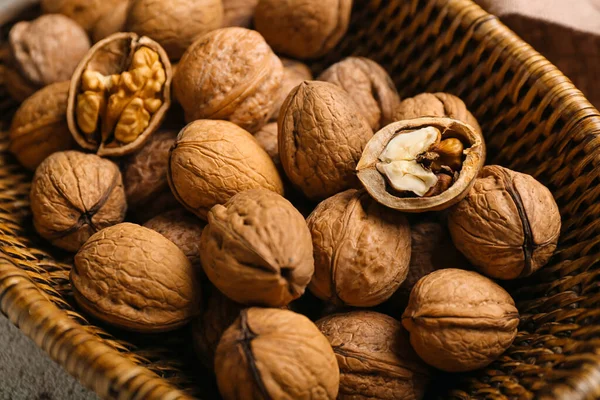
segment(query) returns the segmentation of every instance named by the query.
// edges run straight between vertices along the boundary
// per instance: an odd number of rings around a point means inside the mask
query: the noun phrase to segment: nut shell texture
[[[220,392],[225,400],[242,399],[295,399],[334,400],[338,394],[339,380],[339,371],[335,356],[328,341],[314,324],[307,317],[287,310],[251,308],[243,311],[240,316],[223,335],[217,349],[215,364],[215,371]]]
[[[255,10],[259,0],[223,0],[223,6],[224,10],[223,23],[224,27],[236,26],[248,28],[251,26]]]
[[[271,118],[272,120],[277,121],[282,106],[290,92],[296,87],[304,81],[313,80],[313,76],[311,71],[307,65],[298,61],[289,59],[281,58],[284,68],[284,75],[280,91],[279,99],[277,103]]]
[[[120,9],[123,4],[127,4],[128,0],[41,0],[41,6],[44,13],[49,14],[60,13],[72,19],[85,29],[90,35],[100,23],[102,18],[108,14],[114,13],[116,9]]]
[[[260,131],[258,131],[254,136],[255,138],[263,149],[264,149],[271,158],[276,166],[280,166],[281,163],[279,154],[278,139],[278,127],[276,122],[265,125]]]
[[[413,289],[408,305],[402,317],[402,323],[410,333],[410,341],[414,350],[427,363],[439,369],[449,372],[463,372],[483,368],[499,357],[512,343],[516,335],[519,322],[518,312],[510,295],[496,283],[475,272],[453,269],[444,269],[432,273],[421,279]]]

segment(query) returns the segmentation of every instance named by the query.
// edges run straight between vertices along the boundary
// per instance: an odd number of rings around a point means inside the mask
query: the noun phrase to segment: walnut
[[[304,81],[308,81],[313,79],[312,72],[306,64],[291,59],[281,58],[284,69],[284,74],[280,92],[279,98],[273,112],[271,120],[277,121],[282,106],[290,92],[296,87]]]
[[[533,177],[498,166],[485,166],[467,197],[451,210],[448,219],[449,227],[455,246],[483,273],[496,279],[512,279],[531,275],[547,263],[555,251],[561,228],[561,218],[558,207],[550,191]]]
[[[66,118],[67,98],[69,86],[69,82],[65,81],[48,85],[37,92],[23,103],[13,117],[9,136],[10,142],[9,149],[17,158],[22,165],[31,170],[35,170],[40,163],[51,154],[60,151],[71,149],[75,143],[68,129]]]
[[[148,36],[160,44],[172,60],[179,60],[186,50],[196,39],[213,30],[221,27],[223,19],[223,5],[221,0],[130,0],[130,3],[126,26],[127,31],[135,32],[142,36]]]
[[[369,193],[379,202],[387,207],[406,212],[421,212],[442,210],[454,205],[467,195],[484,163],[485,155],[485,145],[481,137],[467,124],[448,118],[419,118],[392,123],[378,132],[368,143],[357,167],[358,177]]]
[[[394,112],[393,121],[399,121],[423,117],[447,117],[456,119],[469,125],[480,135],[482,135],[482,130],[476,118],[470,113],[462,100],[456,96],[446,93],[423,93],[411,98],[404,99],[397,107]]]
[[[321,200],[347,189],[358,186],[355,169],[365,146],[374,133],[347,93],[331,83],[310,81],[302,83],[291,92],[282,106],[278,122],[279,131],[278,135],[279,149],[282,164],[289,179],[296,186],[311,200]]]
[[[199,120],[190,124],[183,129],[170,153],[168,177],[170,186],[175,196],[187,209],[203,219],[207,218],[208,211],[215,205],[227,202],[234,195],[249,189],[264,188],[283,195],[283,184],[276,167],[268,155],[248,132],[232,123],[225,121]]]
[[[185,111],[187,122],[201,119],[228,120],[253,133],[265,125],[275,108],[283,77],[283,65],[258,32],[242,28],[231,27],[213,31],[201,37],[186,51],[178,66],[174,81],[174,89],[175,95]]]
[[[223,0],[223,6],[224,10],[223,23],[224,27],[236,26],[248,28],[252,25],[252,23],[254,12],[259,0]]]
[[[338,86],[345,90],[356,103],[374,131],[376,131],[394,121],[394,113],[400,102],[400,97],[390,76],[379,64],[367,58],[359,57],[349,57],[333,65],[322,73],[317,80],[329,82]]]
[[[382,303],[390,297],[404,280],[407,274],[410,259],[411,241],[409,223],[403,215],[383,207],[376,202],[364,191],[348,190],[323,201],[307,219],[308,226],[312,235],[315,265],[315,274],[308,289],[318,297],[337,305],[348,305],[360,307],[369,307]]]
[[[91,33],[93,41],[97,42],[115,33],[121,32],[125,30],[126,21],[129,2],[128,0],[120,0],[111,11],[102,15]]]
[[[101,156],[121,156],[136,151],[161,124],[170,105],[171,65],[164,51],[157,43],[146,37],[139,37],[132,33],[117,33],[95,44],[82,61],[73,75],[69,95],[67,116],[70,130],[77,143],[85,149],[94,151]]]
[[[326,54],[338,44],[347,31],[352,7],[352,0],[305,0],[300,2],[292,0],[260,0],[255,12],[255,27],[265,38],[269,44],[276,52],[300,59],[309,58],[315,58]]]
[[[278,127],[276,122],[273,122],[266,125],[254,135],[255,138],[263,149],[266,151],[273,161],[275,165],[279,167],[281,164],[279,153],[278,142]]]
[[[317,326],[330,342],[340,367],[340,387],[337,399],[383,399],[422,399],[430,377],[429,368],[418,357],[410,346],[408,334],[399,321],[380,313],[368,311],[356,311],[343,314],[335,314],[324,318],[316,322]]]
[[[412,347],[425,362],[439,369],[449,372],[462,372],[483,368],[499,357],[512,343],[516,335],[519,322],[519,315],[513,300],[507,292],[494,282],[475,272],[456,269],[443,269],[427,275],[416,284],[411,293],[408,306],[402,317],[402,323],[409,332]]]
[[[335,355],[328,341],[314,324],[308,318],[288,310],[251,308],[243,310],[232,326],[227,329],[220,340],[216,353],[215,368],[219,390],[225,400],[242,399],[287,399],[304,398],[334,400],[338,394],[339,380],[339,371]]]
[[[75,151],[54,152],[38,166],[33,179],[30,198],[34,226],[38,233],[57,247],[73,252],[77,251],[90,236],[103,228],[122,222],[127,208],[121,175],[117,166],[112,162],[91,154],[86,154]]]
[[[204,231],[200,240],[200,253],[202,265],[207,276],[218,289],[234,301],[242,304],[281,307],[286,305],[303,294],[314,272],[311,238],[303,216],[295,209],[291,203],[276,193],[263,189],[256,189],[243,192],[234,196],[224,205],[216,205],[208,214],[208,224]]]
[[[117,327],[138,332],[160,332],[172,330],[185,324],[200,312],[200,286],[195,276],[196,272],[186,257],[177,246],[158,233],[135,224],[123,223],[105,229],[93,235],[81,248],[75,257],[74,266],[70,275],[75,298],[80,307],[91,315]]]
[[[113,24],[112,20],[109,15],[117,18],[122,18],[121,13],[126,11],[128,0],[41,0],[42,10],[48,14],[53,14],[57,13],[65,15],[72,19],[80,25],[93,37],[97,40],[102,38],[96,39],[99,32],[105,29],[104,24]],[[121,29],[111,31],[110,34],[120,31]]]

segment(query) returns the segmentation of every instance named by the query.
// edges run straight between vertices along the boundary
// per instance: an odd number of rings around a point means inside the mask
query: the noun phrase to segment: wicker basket
[[[383,64],[392,75],[403,97],[426,91],[447,91],[462,97],[482,124],[488,144],[488,163],[498,163],[533,175],[551,189],[562,211],[563,230],[557,253],[550,264],[530,279],[508,284],[522,314],[519,333],[512,347],[496,362],[484,370],[470,374],[442,375],[435,382],[436,391],[431,397],[469,399],[541,398],[546,399],[590,399],[600,397],[600,282],[596,265],[600,260],[600,167],[600,115],[564,75],[496,19],[469,0],[356,0],[350,31],[335,53],[314,65],[316,70],[350,54],[368,56]],[[4,133],[0,138],[0,251],[0,307],[4,313],[55,360],[102,398],[171,399],[193,397],[214,398],[215,392],[209,372],[201,370],[194,358],[188,329],[156,336],[134,335],[107,327],[80,314],[73,301],[68,275],[72,258],[49,248],[36,235],[31,224],[28,201],[30,174],[23,171],[7,152],[7,139]]]

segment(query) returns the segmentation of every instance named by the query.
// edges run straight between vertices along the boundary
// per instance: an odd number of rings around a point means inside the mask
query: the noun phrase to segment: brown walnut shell
[[[470,371],[485,367],[498,358],[512,343],[516,335],[519,322],[519,315],[512,298],[503,288],[487,278],[475,272],[456,269],[443,269],[432,273],[421,279],[412,290],[408,306],[402,317],[402,323],[410,333],[410,341],[414,350],[428,364],[448,372],[459,372]]]
[[[223,5],[221,0],[130,0],[126,26],[127,31],[135,32],[141,36],[147,36],[159,43],[166,51],[170,59],[178,60],[192,43],[201,36],[213,30],[221,27],[223,20]]]
[[[394,121],[394,113],[400,102],[400,97],[391,78],[383,67],[368,58],[360,57],[349,57],[331,66],[319,76],[318,80],[334,84],[345,90],[356,103],[374,131],[379,129]]]
[[[484,274],[497,279],[511,279],[528,276],[544,266],[550,259],[556,248],[561,228],[561,218],[558,207],[550,191],[533,177],[498,166],[485,166],[481,172],[468,196],[450,211],[448,222],[453,241],[459,250]]]
[[[155,231],[131,223],[123,223],[105,229],[95,234],[84,244],[75,257],[74,267],[71,271],[71,280],[76,301],[86,312],[110,324],[124,329],[141,332],[161,332],[171,330],[186,324],[195,316],[199,314],[201,297],[200,288],[196,278],[196,272],[186,257],[177,246]]]
[[[273,112],[271,120],[277,121],[282,106],[290,92],[304,81],[308,81],[313,80],[313,76],[309,67],[305,64],[301,62],[285,58],[281,58],[284,69],[284,74],[280,92],[279,98]]]
[[[228,120],[253,133],[265,125],[275,109],[283,77],[283,65],[259,33],[243,28],[231,27],[216,30],[201,37],[186,51],[178,66],[174,81],[175,96],[183,108],[188,122],[200,119]]]
[[[39,165],[33,179],[30,197],[34,226],[38,233],[54,245],[68,251],[75,252],[97,231],[123,221],[127,207],[121,174],[116,164],[92,154],[86,154],[75,151],[65,151],[52,154]]]
[[[34,171],[40,163],[50,155],[58,151],[70,150],[75,143],[68,129],[66,118],[67,101],[69,82],[65,81],[46,86],[22,103],[13,118],[9,136],[10,142],[9,149],[23,166]]]
[[[224,205],[217,205],[208,213],[208,224],[204,231],[200,240],[200,252],[202,265],[207,276],[218,289],[234,301],[242,304],[281,307],[286,305],[303,294],[314,272],[311,238],[303,216],[295,209],[291,203],[276,193],[263,189],[256,189],[243,192],[233,197]]]
[[[111,11],[101,16],[91,33],[92,39],[94,43],[99,41],[115,33],[121,32],[125,31],[125,27],[129,3],[129,0],[120,0]]]
[[[260,0],[223,0],[224,15],[223,18],[223,27],[238,26],[248,28],[252,25],[255,9],[259,1]]]
[[[87,150],[94,151],[100,156],[111,157],[117,157],[129,154],[141,148],[148,139],[160,126],[171,104],[170,88],[172,77],[171,64],[165,52],[158,43],[146,37],[140,37],[134,33],[116,33],[96,43],[82,60],[72,76],[68,100],[67,119],[70,131],[79,146]],[[80,96],[86,92],[83,88],[84,80],[86,73],[97,73],[105,77],[118,76],[126,72],[128,68],[132,68],[135,53],[142,49],[147,49],[158,57],[157,63],[161,65],[164,81],[159,85],[155,100],[160,101],[160,107],[150,114],[147,123],[133,141],[121,142],[114,137],[115,130],[122,122],[124,126],[135,126],[140,123],[139,112],[134,119],[125,118],[125,112],[127,108],[123,107],[120,118],[110,132],[103,132],[103,124],[107,122],[107,111],[100,111],[95,131],[90,134],[84,133],[80,126],[78,113]],[[132,93],[126,79],[122,79],[114,85],[128,96],[123,99],[118,98],[113,104],[118,105],[120,101],[125,105],[127,100],[149,100],[144,98],[149,85],[155,87],[154,83],[143,86]],[[106,100],[106,93],[102,93],[104,104],[112,105],[113,94]]]
[[[89,33],[93,35],[95,29],[99,28],[105,16],[119,12],[123,5],[127,6],[128,0],[41,0],[42,11],[47,14],[53,14],[57,13],[65,15],[72,19],[84,28]]]
[[[2,82],[9,96],[17,103],[23,102],[39,90],[39,86],[35,85],[30,82],[17,71],[9,66],[0,65],[2,77]]]
[[[170,186],[175,196],[187,209],[203,219],[207,218],[208,211],[216,204],[223,204],[236,194],[251,189],[264,188],[283,195],[283,183],[274,163],[251,134],[234,124],[226,121],[200,120],[190,124],[181,131],[170,153],[168,177]]]
[[[277,52],[299,59],[314,58],[324,55],[334,48],[340,41],[347,31],[352,8],[352,0],[306,0],[302,1],[288,0],[261,0],[256,8],[254,21],[256,28],[265,38],[271,47]]]
[[[415,119],[396,122],[388,125],[375,134],[366,146],[357,167],[358,177],[369,194],[380,203],[390,208],[405,212],[418,213],[430,211],[438,211],[448,208],[463,199],[472,187],[479,172],[483,166],[485,159],[485,144],[481,136],[475,132],[471,126],[459,121],[448,118],[434,118],[424,117]],[[429,127],[434,127],[442,133],[442,139],[449,138],[458,138],[464,145],[462,166],[457,179],[448,189],[437,195],[430,197],[405,197],[399,196],[388,187],[386,179],[378,170],[376,166],[380,156],[390,141],[398,135]]]
[[[364,148],[373,134],[366,120],[358,110],[356,105],[345,91],[331,83],[311,81],[302,83],[291,92],[282,106],[278,122],[278,143],[282,165],[290,181],[303,192],[305,196],[312,200],[322,200],[347,189],[359,186],[355,170]]]
[[[264,149],[271,158],[276,166],[280,167],[281,163],[279,154],[278,139],[278,127],[276,122],[273,122],[266,125],[254,135],[255,138],[263,149]]]
[[[337,305],[348,305],[360,307],[369,307],[382,303],[392,295],[404,280],[407,274],[410,258],[411,245],[410,228],[407,220],[403,215],[383,207],[376,202],[364,191],[348,190],[323,201],[307,219],[312,238],[315,264],[315,274],[308,287],[314,295]]]
[[[347,313],[330,315],[316,322],[317,326],[328,339],[336,356],[340,369],[340,387],[337,399],[342,400],[379,399],[384,400],[405,399],[422,400],[429,378],[429,367],[420,360],[411,347],[408,335],[400,322],[386,315],[369,311],[356,311]]]
[[[244,399],[295,399],[302,398],[324,400],[332,400],[337,397],[339,385],[339,371],[335,355],[328,341],[315,325],[306,317],[288,310],[274,309],[251,308],[242,311],[234,323],[224,332],[217,349],[215,363],[215,370],[220,393],[225,400]]]

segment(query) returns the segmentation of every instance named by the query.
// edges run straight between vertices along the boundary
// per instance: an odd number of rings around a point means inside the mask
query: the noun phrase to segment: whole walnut
[[[91,33],[93,41],[97,42],[115,33],[124,31],[126,22],[129,3],[129,0],[120,0],[110,12],[104,14],[98,21]]]
[[[359,186],[355,170],[367,143],[373,135],[372,129],[347,93],[340,88],[330,83],[311,81],[302,83],[291,92],[282,106],[278,122],[278,144],[282,165],[290,181],[303,192],[305,196],[312,200],[322,200],[347,189]]]
[[[243,192],[234,196],[224,205],[217,205],[208,213],[208,226],[204,229],[200,242],[200,253],[202,265],[207,276],[216,288],[233,300],[242,304],[281,307],[286,305],[303,294],[314,272],[311,238],[303,216],[295,209],[291,203],[276,193],[263,189],[256,189]]]
[[[223,204],[236,194],[251,189],[264,188],[283,195],[283,184],[274,163],[252,135],[234,124],[226,121],[206,120],[198,120],[184,127],[170,153],[168,178],[170,186],[175,196],[187,209],[203,219],[207,218],[208,211],[216,204]]]
[[[338,194],[320,203],[307,220],[311,235],[314,251],[315,273],[308,289],[318,297],[337,305],[347,305],[361,307],[369,307],[382,303],[392,295],[404,280],[407,274],[410,258],[411,244],[410,227],[404,215],[379,205],[365,191],[349,190]]]
[[[400,102],[400,97],[391,78],[382,66],[368,58],[358,57],[349,57],[331,66],[319,76],[318,80],[332,83],[344,89],[357,104],[362,113],[368,121],[375,132],[384,126],[394,121],[394,113]]]
[[[419,280],[411,292],[409,303],[402,317],[402,323],[409,332],[411,345],[418,355],[428,364],[448,372],[459,372],[470,371],[485,367],[499,357],[512,343],[516,335],[519,322],[519,315],[512,298],[504,289],[489,279],[475,272],[456,269],[442,269],[434,272]]]
[[[354,400],[365,399],[422,399],[429,380],[429,367],[420,360],[411,347],[408,335],[399,321],[380,313],[368,311],[356,311],[347,313],[330,315],[316,322],[317,326],[330,342],[340,367],[340,386],[337,400],[350,399]]]
[[[422,117],[447,117],[455,119],[470,125],[479,135],[483,134],[481,128],[476,118],[471,114],[462,100],[456,96],[446,93],[423,93],[411,98],[404,99],[397,107],[394,112],[393,120],[398,121]]]
[[[283,65],[259,33],[243,28],[231,27],[216,30],[204,35],[188,48],[178,65],[177,72],[174,78],[174,94],[183,108],[188,122],[200,119],[228,120],[253,133],[265,125],[275,109],[283,77]]]
[[[81,25],[96,41],[102,38],[97,38],[97,32],[107,28],[102,27],[107,23],[112,24],[111,15],[117,19],[122,18],[124,21],[124,15],[128,4],[128,0],[41,0],[42,11],[47,14],[52,14],[57,13],[65,15]],[[110,34],[121,31],[123,29],[115,29]]]
[[[550,191],[531,176],[493,165],[484,167],[467,197],[452,209],[448,217],[448,226],[454,242],[456,246],[476,268],[486,275],[499,279],[513,279],[530,275],[545,265],[550,259],[556,249],[561,227],[561,218],[558,207]]]
[[[256,8],[254,21],[256,28],[265,38],[269,44],[276,52],[297,58],[315,58],[326,54],[338,44],[347,31],[352,8],[352,0],[306,0],[302,1],[290,0],[260,0]]]
[[[69,82],[65,81],[48,85],[40,90],[23,102],[13,117],[9,136],[10,142],[9,149],[23,166],[34,171],[40,163],[52,153],[71,149],[74,145],[74,141],[69,131],[66,118],[67,100]]]
[[[196,272],[186,257],[177,246],[155,231],[131,223],[123,223],[105,229],[95,234],[84,244],[76,255],[70,277],[75,298],[80,307],[93,316],[117,327],[139,332],[161,332],[171,330],[184,325],[200,312],[201,289],[196,278]]]
[[[272,115],[271,120],[277,121],[282,106],[290,92],[296,87],[304,81],[308,81],[313,80],[313,76],[309,67],[305,64],[301,62],[285,58],[281,58],[284,69],[284,74],[280,92],[279,99]]]
[[[276,122],[274,122],[266,125],[253,135],[260,145],[267,153],[271,158],[276,166],[280,167],[281,163],[279,154],[278,139],[278,127]]]
[[[75,252],[95,233],[101,229],[123,222],[127,207],[121,174],[116,164],[100,157],[75,151],[54,152],[37,167],[32,183],[30,198],[34,226],[38,233],[54,245],[68,251]]]
[[[236,26],[248,28],[251,26],[255,10],[259,0],[223,0],[224,15],[223,16],[223,26],[225,27]]]
[[[251,308],[242,311],[239,317],[224,333],[216,350],[215,369],[219,391],[225,400],[242,399],[297,399],[301,398],[334,400],[338,394],[339,382],[339,370],[335,355],[328,341],[314,324],[306,317],[288,310],[255,308]]]
[[[221,0],[129,0],[130,2],[126,25],[126,30],[137,33],[141,36],[147,36],[158,42],[166,51],[170,59],[179,60],[186,50],[196,39],[213,30],[221,27],[223,20],[223,5]]]

